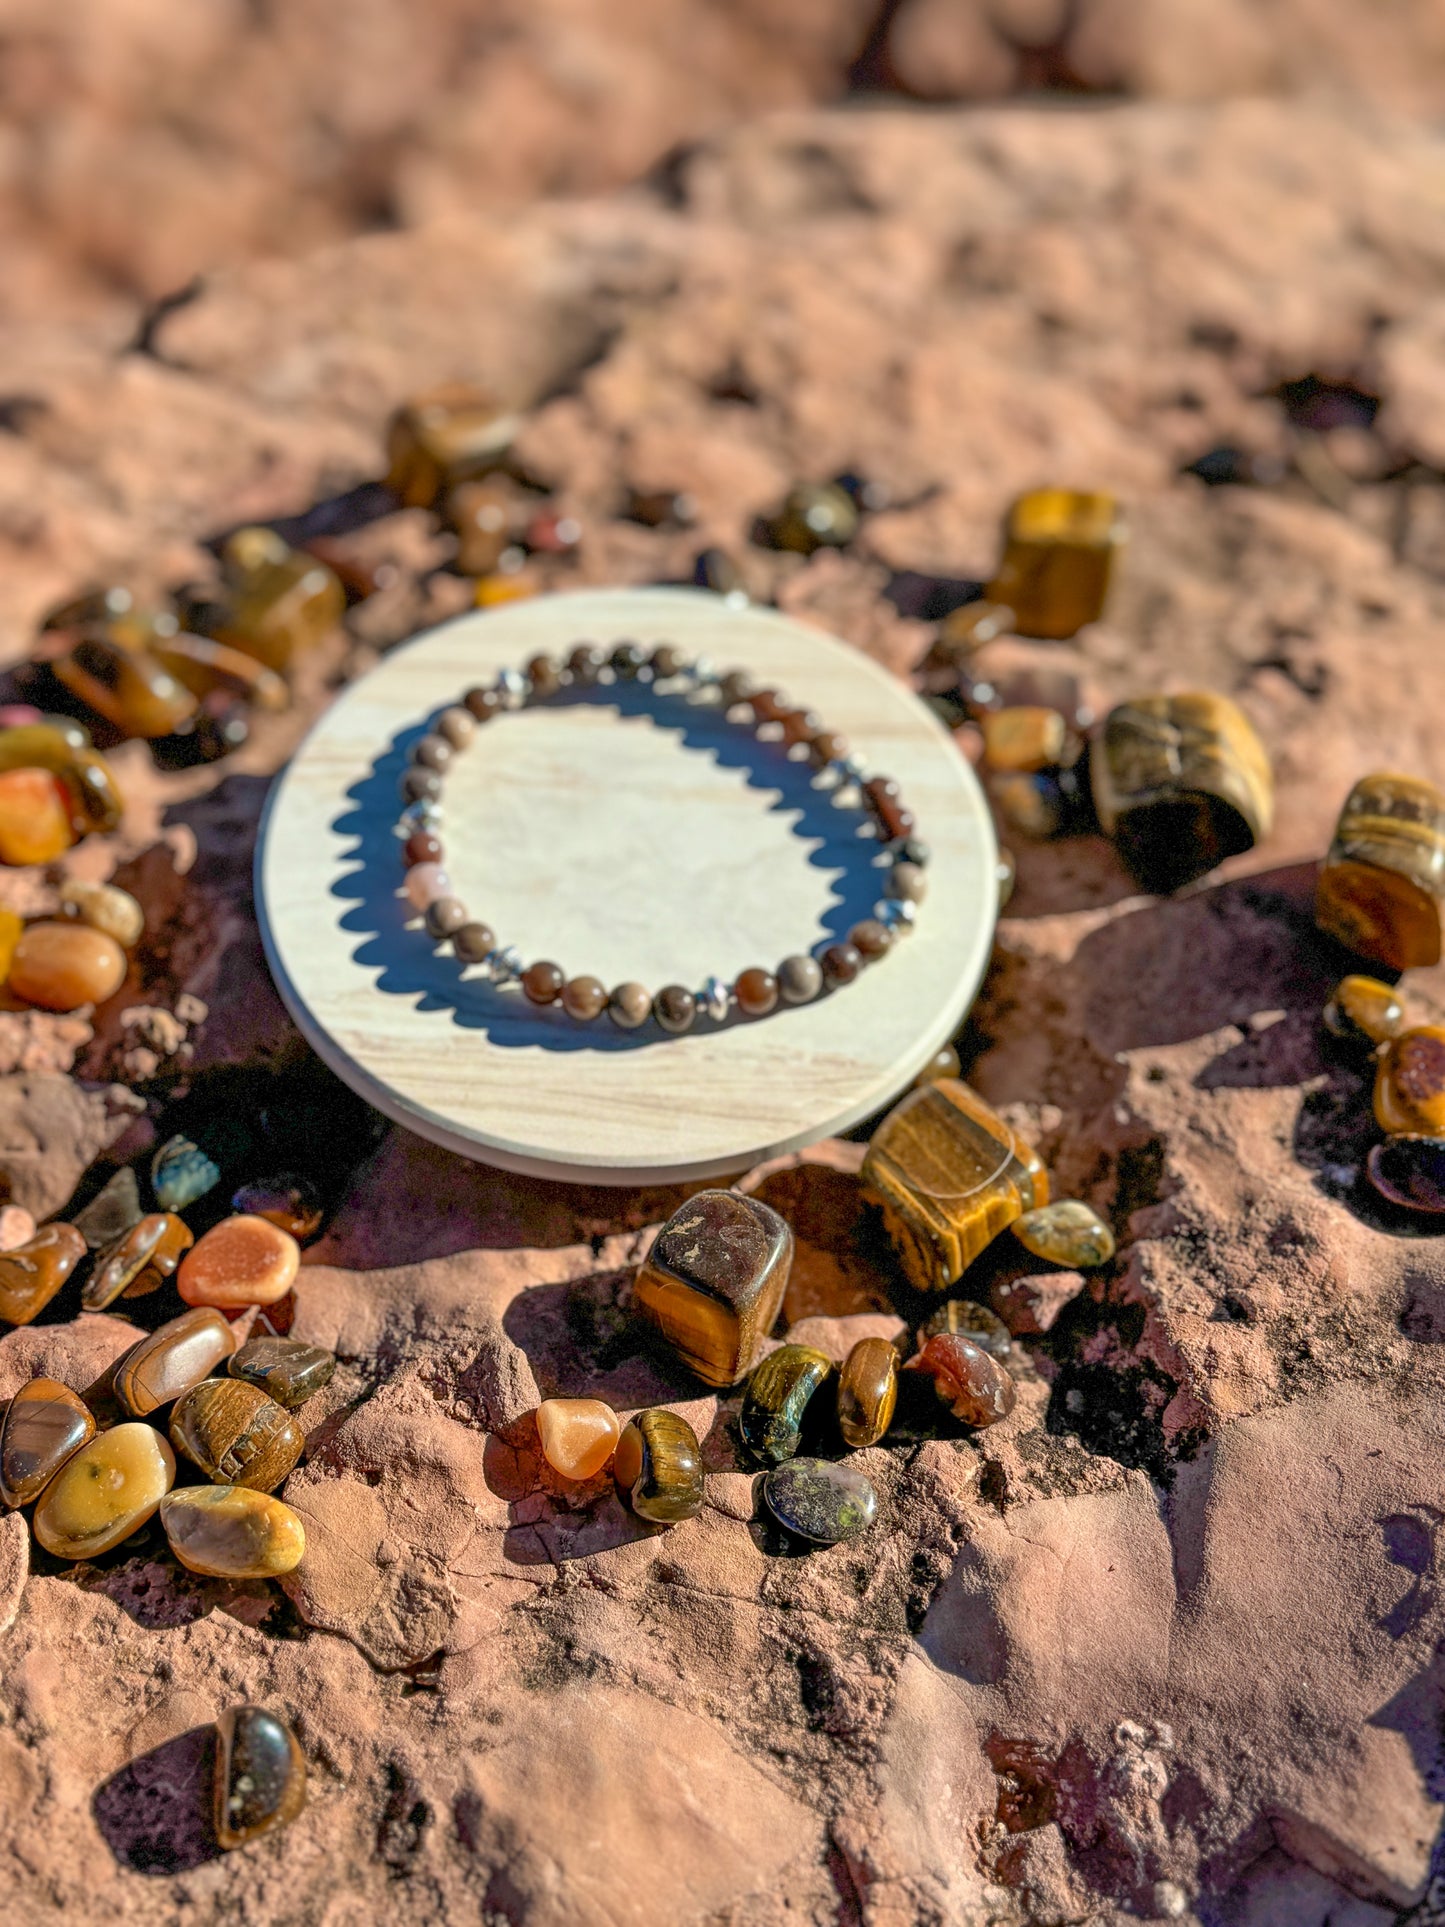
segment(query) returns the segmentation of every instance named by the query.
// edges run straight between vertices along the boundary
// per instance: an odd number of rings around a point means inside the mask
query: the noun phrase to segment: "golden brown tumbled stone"
[[[299,1248],[294,1237],[271,1220],[240,1213],[217,1224],[198,1241],[182,1261],[176,1280],[180,1296],[189,1306],[211,1305],[228,1309],[275,1302],[290,1289],[299,1268]]]
[[[331,1381],[337,1361],[333,1353],[301,1340],[266,1334],[248,1340],[228,1361],[229,1374],[257,1386],[288,1410],[295,1410]]]
[[[95,1419],[76,1392],[56,1380],[36,1376],[20,1387],[7,1409],[0,1432],[0,1498],[9,1507],[23,1506],[36,1498],[55,1473],[96,1433]]]
[[[841,1372],[837,1392],[837,1410],[840,1431],[848,1444],[857,1448],[873,1445],[886,1434],[897,1406],[899,1358],[895,1345],[879,1336],[859,1340],[850,1351]]]
[[[518,416],[504,412],[488,394],[471,384],[455,382],[438,386],[411,399],[395,412],[388,429],[388,485],[411,507],[431,507],[444,489],[496,469],[516,435]]]
[[[1052,709],[1034,705],[1019,705],[983,713],[978,722],[984,738],[984,760],[993,770],[1013,772],[1033,772],[1058,764],[1063,756],[1067,739],[1067,727],[1064,716]]]
[[[80,879],[66,879],[60,886],[61,906],[67,915],[111,938],[124,949],[133,949],[144,933],[144,913],[138,901],[129,893],[115,885],[90,882]]]
[[[212,1308],[195,1308],[168,1322],[142,1340],[117,1364],[113,1376],[114,1391],[122,1406],[136,1417],[144,1417],[175,1399],[203,1380],[235,1350],[237,1337],[223,1316]]]
[[[55,676],[73,693],[125,736],[148,738],[167,737],[191,719],[196,711],[196,700],[145,648],[128,646],[100,632],[79,636],[70,651],[50,664]]]
[[[148,1214],[99,1255],[81,1293],[83,1308],[94,1311],[105,1309],[123,1294],[138,1296],[156,1288],[176,1270],[182,1255],[193,1244],[193,1235],[180,1217],[171,1213]]]
[[[268,1492],[281,1483],[295,1466],[304,1444],[304,1435],[289,1414],[257,1386],[230,1377],[207,1379],[182,1395],[172,1410],[169,1430],[173,1445],[216,1483],[240,1485]]]
[[[1396,970],[1434,965],[1441,958],[1441,909],[1445,894],[1445,795],[1434,785],[1420,779],[1384,772],[1362,777],[1346,799],[1317,885],[1315,914],[1317,925],[1352,950]]]
[[[1065,640],[1102,614],[1116,555],[1125,538],[1123,519],[1112,495],[1046,486],[1021,495],[1011,506],[1005,524],[1004,552],[995,576],[986,587],[989,600],[1013,611],[1013,627],[1022,635]]]
[[[229,594],[214,606],[205,625],[210,635],[249,656],[277,674],[284,674],[300,656],[312,649],[337,627],[345,611],[345,594],[335,573],[311,554],[291,549],[272,529],[254,527],[237,530],[225,543],[222,559]]]
[[[42,1008],[59,1012],[71,1012],[86,1004],[104,1002],[118,990],[126,977],[126,955],[112,937],[73,921],[43,921],[29,925],[18,942],[10,966],[8,986],[15,995]]]
[[[1445,1026],[1417,1026],[1388,1041],[1379,1058],[1372,1102],[1376,1121],[1387,1135],[1445,1136]]]
[[[1398,1034],[1403,1024],[1404,1007],[1396,991],[1387,983],[1367,975],[1353,974],[1345,977],[1336,987],[1323,1012],[1323,1022],[1329,1031],[1344,1042],[1372,1049]]]
[[[175,1480],[175,1458],[167,1440],[149,1424],[127,1421],[93,1437],[75,1453],[47,1485],[33,1513],[32,1525],[36,1538],[45,1549],[64,1559],[93,1558],[119,1544],[150,1518]]]
[[[226,1711],[217,1722],[218,1741],[214,1788],[215,1837],[223,1849],[234,1849],[263,1833],[291,1823],[304,1808],[306,1792],[306,1763],[300,1747],[289,1727],[276,1716],[257,1706],[243,1705]]]
[[[730,1386],[748,1371],[777,1317],[795,1250],[792,1231],[778,1214],[759,1200],[730,1191],[708,1190],[691,1197],[662,1227],[634,1285],[634,1306],[702,1379],[711,1386]]]
[[[54,724],[42,722],[4,729],[0,734],[0,774],[20,769],[48,771],[70,795],[69,817],[72,829],[78,834],[86,830],[105,832],[115,829],[122,818],[123,802],[113,774],[103,757],[88,745],[88,737],[75,741]]]
[[[53,1223],[42,1226],[26,1244],[0,1254],[0,1319],[13,1325],[28,1324],[54,1298],[87,1250],[83,1235],[70,1224]]]
[[[301,1518],[281,1500],[245,1486],[215,1485],[174,1490],[161,1500],[160,1516],[171,1550],[186,1568],[207,1575],[239,1579],[276,1577],[297,1567],[305,1552],[305,1534]]]
[[[813,1397],[834,1374],[833,1361],[817,1349],[800,1344],[784,1344],[765,1356],[752,1370],[742,1401],[738,1422],[740,1437],[753,1455],[763,1463],[777,1465],[799,1451],[804,1416]]]
[[[1058,1200],[1022,1215],[1011,1227],[1013,1234],[1030,1254],[1073,1270],[1102,1266],[1115,1254],[1116,1243],[1112,1230],[1089,1205],[1077,1200]]]
[[[19,768],[0,772],[0,863],[13,867],[51,862],[69,848],[75,840],[72,799],[61,779],[42,769]]]
[[[964,1423],[981,1428],[1008,1416],[1014,1406],[1016,1394],[1012,1376],[982,1348],[959,1333],[944,1333],[931,1338],[908,1368],[921,1371],[933,1377],[936,1395]]]
[[[876,1128],[860,1172],[866,1197],[881,1208],[886,1229],[910,1281],[923,1290],[939,1290],[954,1282],[984,1247],[1024,1211],[1048,1202],[1048,1178],[1038,1157],[970,1087],[958,1079],[940,1079],[910,1092]]]
[[[151,644],[156,660],[193,694],[202,697],[216,690],[241,700],[258,709],[270,712],[285,710],[291,697],[284,679],[251,655],[210,637],[180,632]]]
[[[611,1460],[621,1434],[620,1422],[614,1409],[601,1400],[556,1398],[543,1401],[537,1410],[536,1421],[544,1458],[553,1470],[569,1480],[584,1481],[603,1471]]]
[[[652,1408],[638,1413],[623,1431],[613,1458],[613,1477],[626,1502],[638,1516],[652,1522],[669,1524],[695,1516],[701,1510],[704,1493],[704,1476],[700,1445],[687,1420],[665,1408]]]

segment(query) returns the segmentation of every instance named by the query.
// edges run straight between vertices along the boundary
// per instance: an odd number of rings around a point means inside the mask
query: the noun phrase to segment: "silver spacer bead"
[[[686,665],[679,673],[681,680],[694,689],[703,689],[713,687],[718,679],[718,670],[712,660],[706,657],[700,657]]]
[[[874,906],[874,916],[888,928],[902,934],[909,932],[915,924],[917,916],[917,906],[910,900],[885,899]]]
[[[407,836],[419,829],[433,831],[440,827],[442,820],[442,810],[439,803],[430,799],[423,799],[405,806],[399,818],[399,826]]]
[[[714,1022],[721,1023],[727,1020],[732,1004],[732,993],[729,985],[714,974],[708,978],[697,995],[698,1009]]]
[[[498,673],[495,687],[506,709],[515,710],[521,707],[531,693],[531,679],[515,669],[507,668]]]
[[[483,968],[490,981],[500,986],[510,984],[519,978],[523,967],[520,953],[515,947],[510,946],[489,952],[483,963]]]

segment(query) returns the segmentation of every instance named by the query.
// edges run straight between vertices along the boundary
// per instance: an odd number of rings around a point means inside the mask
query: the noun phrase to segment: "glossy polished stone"
[[[488,394],[469,383],[453,382],[437,386],[409,400],[395,412],[388,429],[388,484],[409,507],[431,507],[446,489],[494,471],[506,453],[519,427],[518,416],[504,412]]]
[[[668,985],[659,991],[653,1001],[653,1017],[660,1028],[671,1035],[679,1035],[691,1028],[697,1013],[697,1003],[692,993],[681,985]]]
[[[156,639],[150,647],[157,662],[194,695],[204,698],[214,693],[234,698],[253,708],[273,714],[288,707],[291,695],[283,678],[252,655],[212,637],[179,632],[173,636]]]
[[[172,1552],[187,1569],[211,1576],[240,1579],[277,1577],[297,1567],[305,1553],[305,1534],[301,1518],[281,1500],[244,1486],[219,1485],[172,1490],[160,1503],[160,1519]]]
[[[89,736],[68,718],[52,718],[0,731],[0,773],[24,770],[47,772],[59,780],[67,802],[70,825],[77,835],[86,830],[105,833],[118,827],[123,813],[123,801],[113,773],[105,759],[90,746]]]
[[[209,1305],[230,1309],[274,1303],[290,1289],[298,1272],[300,1252],[295,1238],[269,1219],[243,1214],[223,1219],[200,1239],[182,1261],[176,1282],[182,1300],[192,1306]]]
[[[870,1482],[853,1467],[810,1457],[798,1457],[770,1471],[763,1482],[764,1500],[777,1522],[790,1532],[816,1545],[829,1546],[857,1537],[873,1522],[877,1507],[876,1493]]]
[[[1434,1215],[1445,1214],[1445,1138],[1419,1135],[1399,1135],[1372,1146],[1367,1159],[1367,1176],[1378,1194],[1392,1204],[1418,1212]]]
[[[560,967],[549,961],[544,960],[530,964],[522,972],[520,981],[524,996],[534,1005],[545,1006],[555,1003],[561,995],[565,982],[565,976]]]
[[[165,1211],[181,1212],[207,1194],[220,1180],[221,1170],[214,1160],[191,1140],[180,1134],[164,1142],[152,1157],[151,1182],[157,1201]]]
[[[662,1227],[634,1283],[634,1304],[638,1313],[707,1384],[730,1386],[748,1371],[777,1317],[793,1259],[794,1241],[790,1227],[762,1201],[730,1191],[708,1190],[689,1198]]]
[[[172,1409],[169,1428],[172,1445],[214,1482],[270,1491],[289,1475],[304,1448],[304,1435],[293,1418],[257,1386],[230,1377],[206,1379],[183,1394]]]
[[[180,1314],[140,1341],[116,1366],[113,1377],[115,1393],[123,1407],[135,1417],[145,1417],[194,1387],[226,1360],[236,1348],[235,1333],[221,1314],[210,1307]]]
[[[1399,1034],[1385,1045],[1378,1060],[1373,1097],[1374,1114],[1380,1129],[1389,1135],[1419,1135],[1431,1137],[1445,1135],[1445,1026],[1418,1026]]]
[[[865,1196],[881,1208],[884,1225],[910,1281],[922,1290],[940,1290],[953,1283],[986,1245],[1021,1214],[1048,1202],[1048,1178],[1036,1153],[962,1080],[942,1079],[910,1092],[877,1127],[860,1171]]]
[[[670,1524],[695,1516],[703,1507],[704,1475],[700,1445],[690,1425],[680,1415],[660,1407],[641,1411],[623,1430],[613,1457],[613,1477],[623,1498],[637,1516],[654,1523]]]
[[[217,1722],[218,1741],[214,1788],[214,1817],[217,1842],[224,1850],[238,1848],[259,1835],[291,1823],[304,1808],[306,1795],[306,1763],[298,1742],[286,1723],[258,1706],[244,1705],[226,1711]]]
[[[805,1413],[813,1397],[834,1376],[834,1362],[818,1350],[798,1344],[784,1344],[764,1357],[749,1376],[738,1419],[739,1434],[752,1455],[764,1464],[776,1465],[795,1455],[799,1449]]]
[[[21,768],[0,773],[0,864],[22,866],[51,862],[68,850],[74,841],[71,800],[59,778],[44,770]]]
[[[72,1456],[43,1490],[31,1521],[38,1542],[55,1556],[75,1560],[95,1557],[125,1540],[152,1516],[175,1479],[175,1458],[167,1441],[152,1425],[127,1421],[93,1437]]]
[[[1445,793],[1428,781],[1382,771],[1360,779],[1346,798],[1316,889],[1316,924],[1356,953],[1397,970],[1431,966],[1441,959],[1441,908],[1445,900]]]
[[[786,1004],[795,1006],[811,1002],[820,994],[823,986],[823,975],[820,963],[811,956],[795,955],[783,960],[776,973],[779,997]]]
[[[86,1004],[102,1004],[120,988],[126,976],[127,962],[124,951],[111,937],[77,923],[56,921],[30,924],[19,940],[11,962],[7,985],[15,995],[42,1008],[59,1012],[71,1012]]]
[[[1083,625],[1098,620],[1106,602],[1114,561],[1126,534],[1115,498],[1104,493],[1045,487],[1025,493],[1012,504],[1005,522],[1003,554],[997,572],[987,586],[987,599],[1012,611],[1012,626],[1022,635],[1061,640],[1074,636]]]
[[[142,1214],[137,1180],[133,1167],[121,1166],[96,1195],[73,1219],[75,1228],[81,1232],[90,1248],[96,1250],[109,1246],[140,1221]]]
[[[276,674],[283,674],[337,628],[345,611],[345,593],[334,571],[311,555],[291,549],[272,529],[245,528],[229,536],[221,554],[228,592],[205,626],[210,635],[252,657]]]
[[[1369,1051],[1398,1034],[1404,1023],[1404,1007],[1396,991],[1388,984],[1367,975],[1351,974],[1340,981],[1324,1009],[1322,1019],[1328,1031],[1341,1041]]]
[[[0,1432],[0,1499],[9,1507],[25,1506],[38,1496],[54,1474],[96,1433],[95,1419],[76,1392],[52,1378],[35,1377],[20,1387],[7,1409]]]
[[[623,1030],[633,1030],[644,1024],[651,1013],[652,1001],[645,987],[633,980],[616,986],[610,994],[607,1007],[611,1021]]]
[[[90,1275],[82,1288],[82,1306],[89,1311],[104,1310],[122,1295],[140,1296],[156,1288],[175,1271],[184,1253],[193,1245],[193,1235],[180,1217],[169,1212],[145,1216],[97,1257]]]
[[[1009,1373],[980,1346],[960,1333],[945,1332],[931,1338],[907,1369],[921,1371],[933,1378],[936,1395],[960,1421],[977,1428],[983,1428],[1007,1417],[1015,1405],[1015,1386]]]
[[[64,686],[126,737],[155,738],[169,736],[192,719],[198,706],[195,697],[143,647],[129,647],[99,632],[81,636],[70,651],[52,662],[51,669]]]
[[[840,1431],[845,1441],[856,1449],[872,1445],[886,1434],[897,1406],[899,1358],[897,1349],[891,1342],[878,1336],[861,1339],[852,1347],[840,1373],[837,1391],[837,1412]]]
[[[621,1435],[621,1424],[614,1409],[601,1400],[556,1398],[543,1401],[537,1410],[536,1421],[544,1458],[551,1468],[565,1478],[583,1482],[603,1472],[612,1459]]]
[[[134,949],[144,933],[145,922],[143,908],[131,894],[114,885],[87,882],[81,879],[68,879],[60,885],[61,906],[67,915],[111,938],[124,949]]]
[[[0,1254],[0,1320],[13,1325],[29,1324],[54,1298],[88,1250],[83,1237],[71,1224],[52,1223],[42,1226],[26,1244]]]
[[[324,1208],[320,1194],[314,1184],[301,1173],[282,1172],[243,1185],[232,1195],[231,1206],[234,1213],[261,1218],[278,1227],[303,1244],[316,1236],[323,1222]]]
[[[295,1410],[332,1380],[337,1362],[335,1354],[305,1341],[267,1334],[249,1339],[227,1362],[230,1375],[257,1386],[286,1410]]]
[[[768,527],[775,547],[807,555],[822,547],[843,547],[854,538],[859,524],[858,507],[851,497],[835,483],[822,484],[799,484],[791,490],[778,514]]]
[[[774,974],[758,966],[741,972],[733,987],[738,1008],[745,1017],[756,1018],[768,1015],[776,1008],[779,998],[779,984]]]
[[[950,1298],[918,1329],[917,1340],[920,1351],[931,1338],[941,1333],[954,1333],[964,1336],[1002,1363],[1012,1352],[1012,1339],[1007,1325],[991,1309],[974,1301]]]
[[[1065,718],[1056,710],[1036,705],[1017,705],[983,713],[978,720],[984,741],[984,760],[991,769],[1012,772],[1034,772],[1059,763],[1063,757],[1068,734]]]
[[[1116,1243],[1112,1230],[1089,1205],[1077,1200],[1059,1200],[1022,1215],[1011,1227],[1015,1237],[1032,1255],[1072,1270],[1091,1268],[1108,1263],[1115,1253]]]
[[[588,974],[567,980],[563,987],[561,1000],[565,1013],[575,1021],[589,1022],[598,1018],[607,1007],[607,991],[600,979]]]

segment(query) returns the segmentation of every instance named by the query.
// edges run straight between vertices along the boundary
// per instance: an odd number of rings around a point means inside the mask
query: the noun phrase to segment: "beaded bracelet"
[[[837,732],[825,728],[810,710],[790,707],[776,690],[759,688],[741,671],[719,673],[706,661],[689,662],[669,643],[647,651],[626,640],[606,654],[593,643],[577,643],[563,664],[548,655],[536,655],[522,672],[504,670],[491,687],[473,687],[458,705],[443,709],[414,747],[402,781],[405,894],[434,943],[450,942],[459,962],[481,966],[493,985],[518,988],[534,1006],[558,1005],[574,1021],[586,1024],[606,1013],[620,1029],[636,1030],[651,1016],[665,1033],[687,1032],[700,1015],[720,1026],[735,1008],[745,1018],[765,1017],[780,1005],[800,1005],[854,981],[866,965],[881,960],[912,924],[926,888],[927,847],[913,835],[914,821],[893,778],[869,774]],[[501,946],[490,926],[475,921],[451,890],[440,836],[443,775],[481,726],[500,713],[607,682],[642,682],[719,703],[724,714],[782,744],[829,779],[833,801],[865,812],[889,861],[888,877],[873,916],[854,925],[842,942],[829,942],[818,954],[789,955],[774,971],[758,966],[743,971],[731,985],[712,975],[699,991],[669,984],[652,996],[640,982],[624,982],[610,991],[590,974],[568,978],[556,963],[544,960],[525,965],[515,948]]]

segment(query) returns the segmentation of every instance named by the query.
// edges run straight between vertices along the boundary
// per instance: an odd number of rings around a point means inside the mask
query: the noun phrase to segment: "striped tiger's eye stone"
[[[234,1333],[224,1317],[213,1308],[199,1308],[180,1315],[141,1340],[116,1366],[113,1377],[114,1390],[122,1406],[135,1417],[145,1417],[194,1387],[231,1355],[237,1345]]]
[[[704,1476],[700,1444],[685,1419],[665,1408],[652,1408],[639,1413],[623,1430],[613,1457],[613,1479],[635,1515],[651,1522],[669,1524],[695,1516],[701,1510],[704,1494]]]
[[[328,1384],[334,1374],[337,1361],[333,1353],[301,1340],[268,1335],[252,1338],[230,1357],[228,1368],[230,1375],[256,1386],[286,1410],[295,1410]]]
[[[1398,1034],[1404,1022],[1404,1006],[1395,990],[1381,980],[1365,975],[1351,974],[1340,981],[1324,1009],[1323,1021],[1327,1030],[1343,1042],[1372,1050]]]
[[[95,1557],[125,1540],[152,1516],[175,1479],[175,1458],[167,1440],[149,1424],[127,1421],[93,1437],[75,1453],[45,1487],[32,1517],[32,1528],[39,1543],[56,1556],[75,1560]]]
[[[706,1384],[730,1387],[749,1370],[777,1318],[793,1259],[794,1241],[790,1226],[764,1202],[731,1191],[711,1190],[698,1193],[681,1206],[663,1226],[634,1282],[634,1303],[638,1312]]]
[[[840,1432],[847,1443],[857,1449],[874,1444],[886,1434],[897,1406],[899,1358],[897,1348],[888,1340],[878,1337],[864,1338],[852,1347],[840,1374],[837,1392],[837,1410]]]
[[[1078,1200],[1059,1200],[1024,1214],[1011,1225],[1014,1236],[1032,1255],[1070,1269],[1092,1268],[1108,1263],[1117,1249],[1113,1232],[1090,1206]]]
[[[1141,886],[1157,894],[1174,890],[1251,847],[1268,832],[1273,816],[1273,778],[1268,756],[1253,726],[1234,703],[1213,693],[1142,696],[1111,711],[1089,758],[1093,796],[1098,821]]]
[[[65,687],[126,737],[158,738],[170,735],[196,715],[197,699],[144,648],[126,646],[98,632],[79,637],[70,651],[50,664],[54,674]]]
[[[160,1503],[161,1523],[173,1554],[189,1570],[212,1576],[241,1579],[276,1577],[297,1567],[305,1553],[305,1534],[301,1519],[285,1502],[245,1486],[189,1487],[168,1493]]]
[[[172,1410],[169,1429],[172,1444],[214,1482],[270,1491],[291,1473],[304,1445],[304,1434],[287,1412],[257,1387],[235,1378],[206,1379],[181,1396]]]
[[[993,770],[1013,772],[1033,772],[1058,764],[1063,758],[1067,736],[1066,719],[1056,710],[1034,705],[1019,705],[982,713],[978,720],[984,739],[984,759]]]
[[[96,1433],[95,1419],[75,1391],[53,1379],[37,1376],[22,1386],[8,1406],[0,1432],[0,1498],[9,1507],[23,1506],[37,1497],[56,1472]]]
[[[786,1344],[767,1355],[753,1370],[745,1391],[739,1416],[739,1433],[751,1453],[764,1464],[777,1465],[799,1452],[804,1415],[813,1397],[834,1374],[834,1362],[822,1353],[804,1345]]]
[[[1399,1135],[1372,1146],[1367,1161],[1367,1176],[1376,1192],[1391,1204],[1422,1213],[1445,1214],[1445,1138],[1419,1135]]]
[[[536,1421],[544,1458],[552,1469],[569,1480],[583,1482],[602,1472],[613,1458],[622,1430],[615,1410],[600,1399],[545,1399],[537,1409]]]
[[[236,1214],[261,1218],[278,1227],[303,1244],[315,1236],[323,1223],[324,1207],[320,1193],[309,1179],[299,1173],[283,1172],[242,1186],[232,1195],[231,1208]]]
[[[291,1288],[299,1267],[299,1248],[294,1237],[270,1220],[240,1213],[217,1224],[198,1241],[181,1263],[176,1283],[183,1301],[192,1306],[214,1305],[228,1310],[277,1302]]]
[[[1373,1105],[1376,1122],[1387,1135],[1445,1136],[1445,1027],[1419,1026],[1402,1033],[1388,1042],[1379,1058],[1374,1087]]]
[[[1391,773],[1375,773],[1359,780],[1345,802],[1317,885],[1315,913],[1318,926],[1357,953],[1397,970],[1434,965],[1441,958],[1441,907],[1445,894],[1445,795],[1430,782]]]
[[[430,508],[445,489],[495,470],[515,437],[519,423],[517,415],[504,413],[490,396],[470,383],[446,383],[417,396],[402,405],[392,417],[387,436],[388,468],[386,483],[408,507]]]
[[[922,1290],[939,1290],[953,1283],[986,1245],[1019,1216],[1048,1202],[1048,1178],[1037,1155],[962,1080],[942,1079],[910,1092],[877,1127],[860,1172],[865,1196],[881,1208],[884,1224],[909,1281]]]
[[[57,1294],[87,1251],[83,1235],[70,1224],[53,1223],[42,1226],[27,1243],[0,1255],[0,1320],[13,1325],[29,1324]]]
[[[922,1371],[933,1378],[936,1395],[962,1422],[981,1429],[1004,1418],[1013,1410],[1016,1395],[1013,1380],[1005,1369],[981,1347],[959,1333],[943,1333],[931,1338],[907,1368]]]
[[[1000,1362],[1008,1358],[1012,1349],[1012,1339],[1008,1327],[992,1310],[974,1301],[950,1298],[917,1331],[917,1342],[921,1351],[932,1337],[945,1332],[963,1335]]]
[[[243,1705],[226,1711],[217,1722],[218,1743],[214,1787],[214,1815],[217,1844],[231,1850],[266,1832],[290,1824],[304,1808],[306,1793],[306,1763],[300,1747],[289,1727],[276,1716],[257,1706]]]
[[[995,576],[987,585],[987,599],[1012,611],[1012,625],[1020,634],[1058,640],[1067,639],[1103,613],[1115,558],[1125,538],[1125,527],[1115,499],[1110,494],[1044,487],[1017,497],[1005,520],[1003,553]]]
[[[768,1472],[763,1484],[764,1500],[777,1522],[790,1532],[816,1545],[829,1546],[857,1537],[875,1519],[877,1503],[875,1489],[854,1467],[809,1457],[799,1457]]]
[[[148,1214],[99,1255],[81,1293],[82,1306],[89,1311],[103,1310],[123,1294],[141,1296],[157,1287],[176,1270],[182,1256],[193,1244],[193,1235],[180,1217],[170,1213]]]

